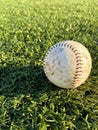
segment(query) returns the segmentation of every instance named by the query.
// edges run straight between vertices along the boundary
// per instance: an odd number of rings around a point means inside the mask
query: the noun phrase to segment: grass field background
[[[98,130],[98,0],[47,0],[49,1],[41,0],[4,0],[0,0],[0,130]],[[86,82],[79,87],[73,90],[59,88],[50,83],[46,77],[43,70],[43,60],[46,53],[49,48],[56,43],[65,40],[72,40],[77,41],[81,43],[86,46],[91,54],[92,60],[92,68],[91,73],[89,77]]]

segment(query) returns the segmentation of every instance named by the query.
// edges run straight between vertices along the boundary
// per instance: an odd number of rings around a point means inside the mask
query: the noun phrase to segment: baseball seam
[[[72,88],[75,88],[77,83],[79,83],[77,82],[81,80],[81,78],[83,71],[83,65],[82,67],[83,64],[82,57],[79,51],[76,46],[75,47],[73,43],[73,45],[68,43],[69,42],[65,42],[64,45],[65,46],[70,49],[71,49],[71,51],[75,54],[76,60],[76,68],[73,79]]]

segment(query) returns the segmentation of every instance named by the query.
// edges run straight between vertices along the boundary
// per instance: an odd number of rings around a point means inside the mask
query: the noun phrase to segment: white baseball
[[[44,59],[44,71],[46,75],[49,80],[50,81],[57,86],[63,88],[75,88],[79,86],[83,83],[84,83],[86,79],[87,79],[89,75],[91,70],[92,62],[90,54],[86,48],[85,46],[84,46],[80,43],[73,41],[63,41],[56,44],[49,49]]]

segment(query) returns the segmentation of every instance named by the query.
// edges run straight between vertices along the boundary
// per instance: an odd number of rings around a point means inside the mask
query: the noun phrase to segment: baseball
[[[79,86],[85,82],[89,75],[91,70],[92,64],[92,62],[90,54],[86,47],[80,43],[73,41],[62,41],[52,46],[48,51],[44,59],[43,65],[44,67],[44,71],[46,76],[49,80],[51,82],[55,85],[62,88],[75,88]]]

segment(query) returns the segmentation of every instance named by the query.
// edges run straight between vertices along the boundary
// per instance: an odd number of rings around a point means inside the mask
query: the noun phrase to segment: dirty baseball
[[[62,88],[75,88],[79,86],[84,83],[87,79],[90,73],[92,65],[92,62],[90,54],[86,47],[82,44],[74,41],[63,41],[54,45],[50,48],[46,54],[45,58],[44,59],[44,71],[46,76],[49,80],[51,82],[55,85]]]

